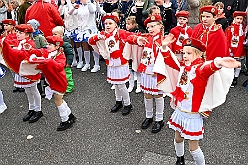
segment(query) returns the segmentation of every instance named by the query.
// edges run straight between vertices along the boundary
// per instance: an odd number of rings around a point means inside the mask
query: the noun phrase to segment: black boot
[[[131,103],[130,105],[126,106],[125,105],[122,111],[122,115],[124,116],[127,115],[131,112],[132,108],[132,107]]]
[[[43,115],[42,111],[34,111],[33,115],[32,116],[29,120],[29,123],[33,123],[39,120]]]
[[[237,81],[238,77],[234,77],[233,81],[231,85],[231,87],[235,87],[237,85]]]
[[[147,129],[153,121],[153,118],[146,118],[143,122],[141,128],[143,129]]]
[[[184,156],[178,157],[177,155],[177,160],[175,165],[185,165]]]
[[[165,125],[164,124],[163,120],[159,121],[155,121],[155,123],[152,128],[152,133],[156,133],[160,132],[161,128]]]
[[[24,116],[23,121],[29,121],[29,119],[33,116],[34,112],[34,110],[29,110],[29,113],[28,111],[27,115]]]
[[[114,106],[111,110],[112,113],[114,113],[120,110],[123,106],[122,101],[116,101],[116,104]]]

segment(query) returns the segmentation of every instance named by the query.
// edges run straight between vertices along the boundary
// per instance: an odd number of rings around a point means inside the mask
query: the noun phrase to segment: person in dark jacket
[[[225,8],[224,9],[225,16],[228,20],[229,22],[229,26],[233,20],[233,17],[232,16],[234,12],[238,10],[238,0],[213,0],[212,3],[213,1],[213,5],[217,3],[217,2],[221,2],[223,3]]]
[[[34,1],[35,0],[24,0],[24,2],[20,5],[18,10],[17,13],[17,18],[18,24],[25,24],[25,17],[27,9],[31,6]]]
[[[66,36],[64,36],[64,27],[62,26],[56,26],[52,31],[53,35],[56,36],[63,38],[64,43],[62,47],[63,47],[64,53],[66,57],[66,65],[64,69],[66,73],[66,76],[68,85],[66,91],[65,96],[69,95],[73,90],[74,88],[74,81],[72,75],[71,65],[73,60],[74,55],[73,52],[73,48],[70,42],[70,38],[69,38]]]
[[[229,22],[227,18],[225,17],[224,8],[224,4],[222,2],[218,2],[213,6],[216,6],[218,10],[218,13],[216,17],[217,17],[215,21],[217,25],[218,24],[221,24],[222,26],[223,31],[225,31],[225,29],[229,26]]]

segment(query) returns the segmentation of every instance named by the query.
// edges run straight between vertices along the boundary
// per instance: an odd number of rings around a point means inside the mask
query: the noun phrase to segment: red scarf
[[[192,66],[196,66],[195,65],[204,63],[204,60],[202,58],[198,58],[196,59],[192,62],[191,62],[190,66],[183,65],[185,66],[184,70],[187,72],[189,72],[191,70]]]

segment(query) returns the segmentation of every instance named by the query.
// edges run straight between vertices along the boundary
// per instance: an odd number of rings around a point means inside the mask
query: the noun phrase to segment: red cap
[[[211,5],[207,5],[200,8],[200,13],[204,12],[208,12],[213,14],[216,15],[218,14],[218,10],[217,7]]]
[[[203,52],[207,51],[206,50],[206,46],[202,41],[192,38],[188,38],[184,40],[182,44],[184,46],[190,46],[195,48]]]
[[[246,12],[239,11],[235,11],[233,14],[233,17],[240,16],[246,17]]]
[[[14,20],[10,19],[5,19],[1,21],[3,22],[1,23],[11,25],[15,26],[16,24],[16,22]]]
[[[183,10],[178,12],[174,15],[177,17],[183,17],[188,18],[190,14],[188,11],[185,11]]]
[[[19,24],[21,25],[17,25],[15,28],[19,31],[27,33],[33,33],[34,31],[33,27],[30,25],[24,24]]]
[[[111,19],[117,23],[119,22],[119,20],[117,16],[110,14],[106,14],[106,15],[102,17],[102,19],[103,23],[106,19]]]
[[[159,15],[153,15],[149,17],[144,21],[144,25],[147,26],[147,24],[151,22],[155,22],[162,21],[162,17]]]
[[[61,37],[55,36],[50,36],[46,37],[47,42],[50,43],[55,44],[53,45],[60,46],[61,47],[64,43],[63,39]]]

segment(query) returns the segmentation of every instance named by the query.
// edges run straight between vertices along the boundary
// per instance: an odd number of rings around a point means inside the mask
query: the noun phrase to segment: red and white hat
[[[11,25],[15,26],[16,24],[16,22],[14,20],[10,19],[5,19],[1,21],[3,22],[1,23]]]
[[[190,46],[195,48],[203,52],[207,51],[206,50],[206,46],[202,41],[192,38],[188,38],[184,40],[182,44],[182,46]]]
[[[34,31],[33,27],[30,25],[24,24],[19,24],[21,25],[17,25],[15,28],[19,31],[27,33],[33,33]]]
[[[63,46],[64,42],[62,38],[57,36],[50,36],[46,37],[47,42],[50,43],[51,43],[57,46],[61,46],[59,47]]]
[[[183,10],[178,12],[174,15],[177,17],[183,17],[188,18],[190,14],[188,11],[185,11]]]
[[[233,13],[233,17],[240,16],[246,17],[247,13],[246,15],[246,12],[238,11],[236,11]]]
[[[217,7],[211,5],[207,5],[200,8],[200,13],[206,12],[211,13],[215,15],[219,14],[218,13],[218,11]]]
[[[110,14],[106,14],[106,15],[102,17],[102,19],[103,23],[106,19],[110,19],[116,22],[117,24],[119,21],[119,20],[117,16]]]
[[[144,21],[144,25],[147,26],[147,24],[151,22],[155,22],[162,21],[162,17],[160,15],[154,14],[156,15],[152,15],[149,17]]]

